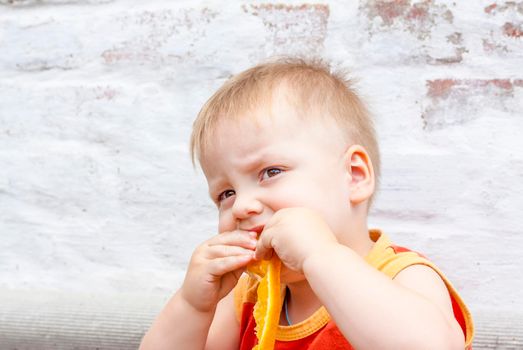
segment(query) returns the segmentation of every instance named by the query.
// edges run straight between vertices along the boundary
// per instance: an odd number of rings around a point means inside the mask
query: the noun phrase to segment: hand
[[[201,312],[208,312],[214,310],[217,303],[233,289],[247,264],[253,260],[254,255],[253,251],[256,245],[256,233],[238,230],[222,233],[208,240],[199,246],[194,252],[191,258],[187,272],[181,290],[182,297],[194,308]]]
[[[313,210],[305,208],[287,208],[279,210],[275,213],[265,226],[259,238],[255,253],[255,260],[269,259],[274,251],[285,265],[292,270],[301,273],[303,272],[303,262],[307,256],[311,254],[338,244],[336,237],[319,213]]]

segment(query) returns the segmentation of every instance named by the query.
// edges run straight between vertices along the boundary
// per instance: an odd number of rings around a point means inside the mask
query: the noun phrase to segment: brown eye
[[[218,198],[218,202],[220,202],[236,194],[234,190],[226,190],[219,194]]]
[[[261,175],[262,180],[276,176],[282,173],[282,169],[278,168],[266,168],[262,173],[262,177]]]

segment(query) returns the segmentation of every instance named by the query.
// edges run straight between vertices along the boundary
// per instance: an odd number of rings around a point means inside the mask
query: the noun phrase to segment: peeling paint
[[[490,54],[499,54],[508,57],[515,57],[520,56],[523,60],[523,43],[520,39],[523,35],[523,1],[503,1],[505,2],[493,3],[485,7],[484,11],[487,15],[487,19],[498,26],[497,30],[494,29],[490,31],[488,36],[482,39],[483,47],[483,52]]]
[[[483,40],[482,38],[482,46],[484,51],[488,53],[496,52],[507,53],[509,50],[507,46],[508,45],[505,45],[493,42],[492,39],[488,39],[484,38]]]
[[[427,96],[434,98],[447,97],[450,92],[452,87],[457,84],[457,81],[452,79],[439,79],[437,80],[431,80],[427,81],[427,85],[428,89]]]
[[[491,108],[503,110],[507,110],[509,100],[514,98],[514,89],[522,87],[521,79],[437,79],[435,80],[428,80],[426,84],[427,88],[425,108],[422,114],[423,128],[427,130],[432,130],[454,125],[460,125],[471,121],[475,119],[477,115],[477,109],[487,104]]]
[[[495,9],[497,8],[497,4],[495,3],[494,3],[490,5],[486,7],[485,7],[484,11],[489,14]]]
[[[501,4],[494,3],[484,8],[485,13],[494,15],[497,13],[505,12],[507,11],[512,12],[516,11],[521,14],[523,14],[523,1],[518,2],[514,1],[505,1],[504,3],[500,5]]]
[[[452,11],[452,6],[431,0],[415,2],[405,0],[397,1],[387,1],[381,0],[365,1],[361,0],[359,8],[366,22],[370,40],[377,40],[381,37],[398,34],[402,40],[401,44],[414,46],[411,55],[407,58],[409,61],[434,65],[450,65],[462,62],[465,53],[469,52],[462,35],[454,23],[454,15]],[[433,50],[434,43],[439,46],[440,50]],[[445,46],[441,51],[441,44]]]
[[[80,4],[105,4],[110,3],[115,1],[113,0],[0,0],[0,4],[19,7],[25,6],[44,5],[59,5]]]
[[[455,45],[459,45],[463,43],[463,38],[462,33],[458,32],[455,32],[447,36],[447,41]]]
[[[360,2],[360,9],[367,14],[368,19],[372,22],[378,17],[381,21],[380,27],[391,27],[396,26],[418,37],[421,41],[429,38],[438,21],[442,19],[449,23],[453,23],[453,15],[446,5],[442,4],[437,4],[432,0],[427,0],[413,4],[407,0],[388,1],[380,0],[374,0],[372,1],[364,1]],[[372,29],[379,32],[378,28]]]
[[[455,50],[455,55],[453,56],[449,56],[440,58],[436,58],[430,57],[427,59],[427,63],[434,64],[434,65],[441,64],[454,64],[459,63],[463,61],[463,54],[468,52],[468,50],[463,47],[457,47]]]
[[[523,36],[523,25],[521,24],[517,25],[508,22],[503,25],[503,33],[507,36],[515,38],[519,38],[519,37]]]
[[[369,16],[371,19],[378,16],[382,19],[384,25],[388,26],[392,25],[396,18],[401,18],[409,7],[411,2],[408,0],[397,0],[395,1],[379,1],[369,2],[367,6],[366,6],[369,10]]]
[[[194,57],[196,43],[206,36],[206,26],[218,15],[215,11],[205,8],[200,10],[182,9],[176,12],[172,10],[158,11],[145,11],[138,15],[126,15],[117,19],[123,30],[131,30],[137,32],[136,36],[121,42],[110,49],[104,51],[101,55],[105,64],[110,65],[122,62],[132,62],[140,65],[147,64],[174,64],[185,59],[190,59]],[[178,37],[183,38],[184,45],[172,45]]]
[[[244,12],[260,18],[268,32],[265,44],[260,50],[270,53],[268,55],[281,54],[293,54],[309,56],[317,56],[322,52],[324,43],[326,36],[330,10],[328,5],[318,4],[286,5],[288,4],[262,4],[258,5],[243,5],[242,8]]]

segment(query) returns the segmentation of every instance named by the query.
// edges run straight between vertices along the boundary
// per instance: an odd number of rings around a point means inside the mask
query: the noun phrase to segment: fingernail
[[[256,232],[252,231],[248,233],[250,234],[249,235],[254,238],[258,238],[256,237],[258,236]]]

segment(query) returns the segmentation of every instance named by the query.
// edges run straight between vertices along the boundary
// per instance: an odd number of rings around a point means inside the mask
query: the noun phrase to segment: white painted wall
[[[226,78],[274,54],[317,54],[349,67],[375,115],[383,156],[382,188],[369,222],[387,231],[397,243],[421,251],[433,259],[452,279],[473,311],[492,308],[523,310],[522,254],[523,242],[523,137],[523,2],[455,1],[398,2],[374,1],[323,1],[314,6],[295,1],[277,3],[241,1],[21,0],[0,0],[0,289],[102,294],[125,293],[170,295],[181,282],[190,254],[197,244],[216,232],[216,213],[206,193],[206,184],[200,172],[193,169],[187,153],[191,124],[201,105]]]

